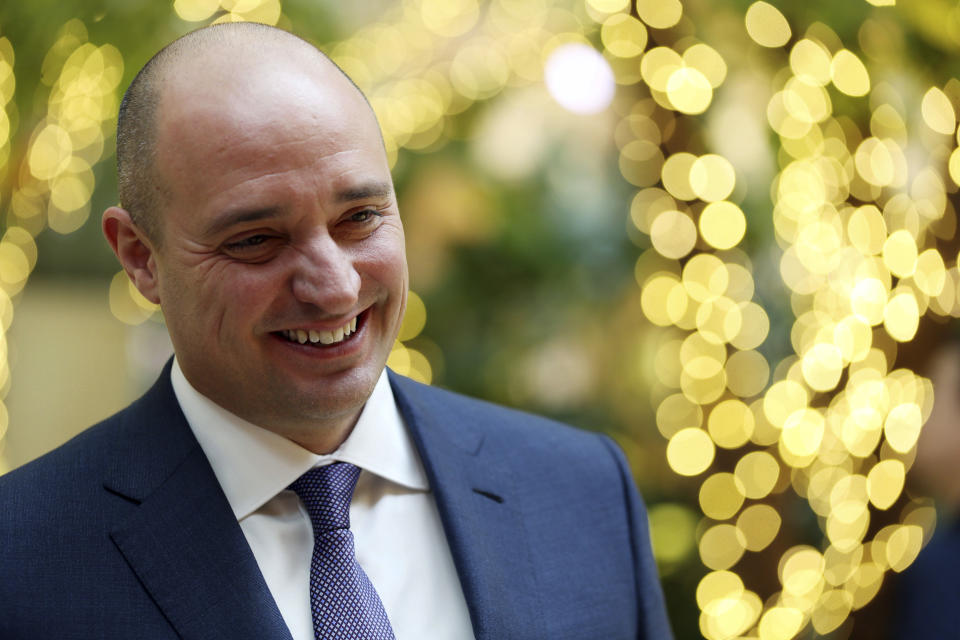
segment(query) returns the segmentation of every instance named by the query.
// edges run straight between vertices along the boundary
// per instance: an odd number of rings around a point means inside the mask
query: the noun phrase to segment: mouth
[[[318,348],[338,346],[350,340],[358,332],[358,321],[362,314],[348,321],[342,326],[330,331],[302,328],[296,328],[277,331],[272,334],[289,342]]]

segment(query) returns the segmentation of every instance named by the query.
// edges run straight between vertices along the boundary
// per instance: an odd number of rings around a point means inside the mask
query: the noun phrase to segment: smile
[[[357,317],[355,317],[343,325],[343,326],[331,331],[323,331],[300,329],[292,329],[279,331],[277,334],[292,342],[303,344],[308,343],[327,346],[341,343],[348,339],[349,336],[356,332],[357,324]]]

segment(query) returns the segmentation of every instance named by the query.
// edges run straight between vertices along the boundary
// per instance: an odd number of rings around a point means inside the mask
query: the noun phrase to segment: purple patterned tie
[[[355,465],[339,462],[309,470],[289,486],[303,501],[312,522],[314,539],[310,576],[311,609],[316,640],[394,640],[394,635],[382,603],[371,582],[356,560],[353,536],[349,528],[349,507],[360,470]]]

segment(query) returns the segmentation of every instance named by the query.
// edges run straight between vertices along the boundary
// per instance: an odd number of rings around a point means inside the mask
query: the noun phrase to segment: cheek
[[[398,225],[391,225],[380,230],[376,237],[376,241],[365,247],[365,260],[371,271],[382,284],[392,289],[402,285],[404,289],[404,299],[407,279],[407,267],[404,238],[402,227]]]

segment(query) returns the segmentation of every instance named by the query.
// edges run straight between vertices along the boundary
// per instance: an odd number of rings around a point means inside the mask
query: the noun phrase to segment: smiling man
[[[176,354],[151,390],[135,403],[50,454],[0,479],[0,638],[397,638],[401,639],[670,638],[670,632],[650,548],[646,517],[622,454],[607,438],[414,383],[384,369],[403,316],[408,285],[403,230],[379,128],[363,95],[343,73],[311,45],[284,31],[260,25],[226,24],[196,31],[167,46],[140,71],[123,100],[118,126],[119,205],[103,213],[103,233],[139,292],[162,308]]]

